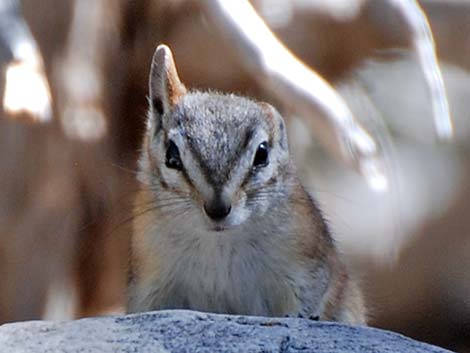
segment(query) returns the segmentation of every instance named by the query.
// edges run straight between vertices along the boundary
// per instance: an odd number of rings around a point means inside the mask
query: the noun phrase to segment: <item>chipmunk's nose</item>
[[[220,221],[227,217],[231,210],[231,206],[230,201],[222,197],[218,196],[211,202],[206,202],[204,205],[204,209],[206,213],[212,220],[216,221]]]

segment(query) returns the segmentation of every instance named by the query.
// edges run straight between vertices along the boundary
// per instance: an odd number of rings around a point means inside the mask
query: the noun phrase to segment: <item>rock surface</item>
[[[402,353],[413,352],[450,352],[437,347],[421,343],[394,333],[366,327],[354,327],[328,322],[317,322],[301,319],[283,319],[218,315],[187,311],[161,311],[123,316],[92,318],[60,323],[37,321],[0,325],[0,352],[17,353],[39,353],[68,352],[72,353],[119,352],[152,353],[181,352],[292,352],[326,352],[330,353],[349,352],[398,352]]]

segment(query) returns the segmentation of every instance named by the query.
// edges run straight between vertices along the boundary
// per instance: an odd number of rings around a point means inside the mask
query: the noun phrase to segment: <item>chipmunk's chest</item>
[[[174,243],[165,245],[166,252],[160,254],[157,265],[158,271],[150,281],[152,290],[140,295],[141,309],[188,309],[224,313],[273,316],[281,316],[301,311],[299,298],[304,294],[300,293],[305,287],[304,283],[309,281],[303,269],[298,267],[287,249],[275,246],[268,241],[246,237],[242,239],[227,239],[225,235],[210,234],[215,236],[194,237],[190,239],[168,240]]]

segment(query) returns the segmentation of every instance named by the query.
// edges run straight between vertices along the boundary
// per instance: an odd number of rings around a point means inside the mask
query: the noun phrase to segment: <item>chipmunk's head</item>
[[[289,165],[288,146],[284,123],[278,112],[267,103],[258,103],[242,97],[215,93],[187,92],[178,77],[171,53],[168,47],[162,45],[157,48],[153,59],[149,83],[150,97],[150,108],[147,134],[141,159],[141,180],[153,187],[156,207],[170,207],[181,212],[172,212],[177,217],[181,217],[181,221],[195,217],[209,230],[220,231],[241,225],[252,217],[263,217],[267,210],[284,198],[283,189],[285,174]]]

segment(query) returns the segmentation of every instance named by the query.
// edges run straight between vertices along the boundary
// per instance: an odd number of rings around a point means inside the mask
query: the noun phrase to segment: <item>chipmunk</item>
[[[270,105],[242,97],[211,92],[187,91],[178,76],[171,51],[166,45],[159,45],[153,57],[149,82],[150,102],[147,130],[140,157],[138,178],[141,184],[135,206],[134,233],[131,240],[131,249],[128,312],[164,309],[186,309],[231,314],[269,316],[290,316],[365,324],[365,311],[360,291],[340,259],[328,228],[316,203],[301,185],[289,154],[285,123],[279,113]]]

